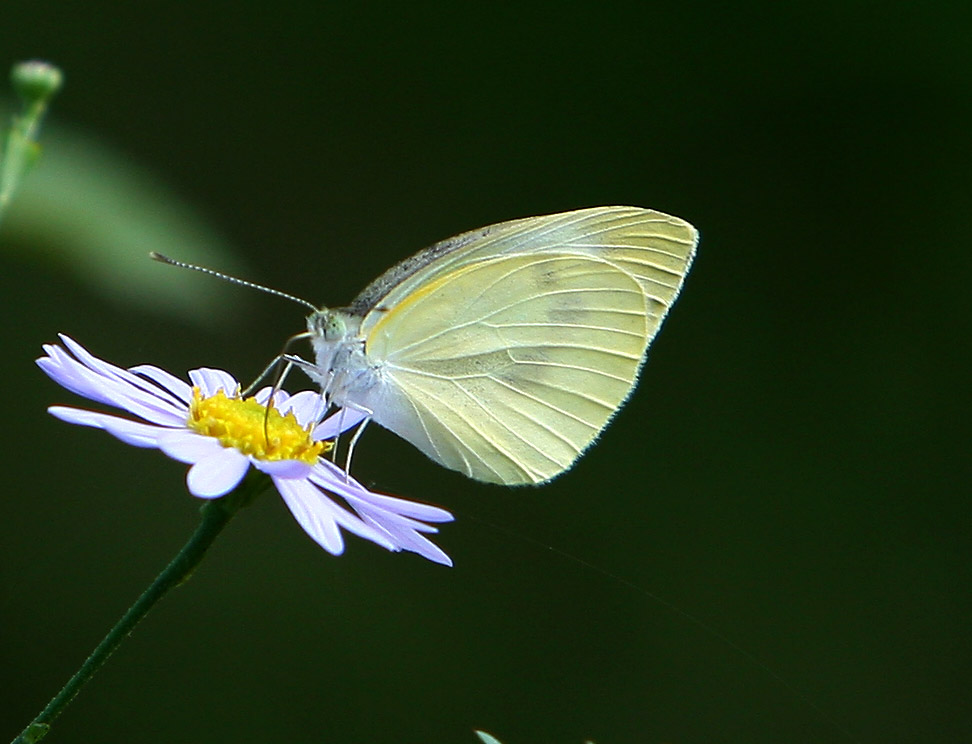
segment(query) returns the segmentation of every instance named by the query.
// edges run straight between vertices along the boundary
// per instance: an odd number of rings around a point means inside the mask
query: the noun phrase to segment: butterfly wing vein
[[[376,421],[412,442],[436,461],[480,480],[509,484],[543,482],[566,470],[596,437],[628,395],[636,379],[649,338],[648,297],[637,279],[612,263],[599,258],[570,254],[504,256],[466,265],[426,283],[375,322],[367,337],[367,355],[381,366],[381,404],[373,406]]]
[[[543,482],[566,470],[595,439],[631,392],[647,349],[678,294],[693,259],[698,237],[694,228],[681,219],[647,209],[619,206],[594,208],[504,222],[444,240],[395,265],[368,286],[346,310],[347,317],[359,319],[355,338],[364,341],[365,360],[335,370],[347,386],[337,389],[339,403],[372,412],[374,420],[408,440],[437,462],[480,480],[508,484]],[[357,379],[368,379],[367,384],[354,388]]]

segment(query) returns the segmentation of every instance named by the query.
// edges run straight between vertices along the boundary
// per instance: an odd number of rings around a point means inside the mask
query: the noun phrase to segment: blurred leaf
[[[45,153],[21,187],[0,231],[0,250],[46,263],[75,275],[94,291],[118,302],[214,326],[232,319],[232,306],[240,302],[240,293],[213,279],[164,266],[148,258],[151,250],[234,274],[244,273],[227,239],[198,212],[182,200],[152,172],[99,141],[66,128],[49,124],[45,129]]]

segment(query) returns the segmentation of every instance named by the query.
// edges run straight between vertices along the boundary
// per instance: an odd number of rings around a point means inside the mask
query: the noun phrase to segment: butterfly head
[[[358,372],[367,366],[364,359],[364,341],[358,337],[361,318],[345,311],[322,308],[311,313],[307,319],[308,336],[313,347],[315,356],[314,364],[304,370],[320,384],[325,394],[342,406],[346,389],[359,377]]]
[[[344,313],[326,308],[322,308],[311,313],[307,318],[307,325],[308,331],[315,342],[320,341],[331,343],[342,340],[347,336],[348,328]]]

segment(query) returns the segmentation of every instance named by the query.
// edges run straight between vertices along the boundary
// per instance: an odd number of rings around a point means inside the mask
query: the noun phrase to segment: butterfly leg
[[[287,375],[294,364],[292,360],[288,359],[286,355],[282,354],[274,358],[254,380],[245,389],[241,391],[241,397],[245,398],[251,395],[259,383],[267,377],[273,368],[283,361],[287,362],[282,371],[276,379],[266,402],[266,410],[264,418],[264,430],[265,440],[269,442],[269,412],[272,405],[276,393],[280,388]]]
[[[350,476],[350,469],[353,451],[356,444],[363,433],[367,425],[371,420],[371,416],[369,411],[369,415],[359,424],[351,438],[348,447],[345,463],[345,476],[347,480]]]
[[[252,394],[257,387],[264,379],[268,377],[273,368],[286,359],[283,355],[277,355],[263,370],[241,393],[242,397],[247,397]],[[281,379],[286,375],[286,371],[281,375]],[[273,387],[276,389],[279,383]],[[289,372],[289,364],[288,369]]]
[[[275,379],[269,396],[266,402],[267,409],[264,419],[264,430],[265,438],[269,440],[268,428],[269,410],[272,405],[277,391],[281,388],[289,373],[295,366],[305,370],[312,368],[316,369],[313,364],[294,355],[280,354],[271,361],[254,381],[241,393],[242,397],[246,397],[252,394],[257,385],[268,376],[273,368],[283,362],[285,363],[280,373]],[[327,390],[325,386],[321,394],[321,409],[315,420],[322,419],[329,406],[327,399]]]

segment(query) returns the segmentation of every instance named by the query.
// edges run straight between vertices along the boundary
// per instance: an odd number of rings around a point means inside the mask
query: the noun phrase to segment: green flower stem
[[[206,502],[201,509],[202,519],[194,534],[168,565],[116,624],[62,689],[11,744],[34,744],[48,732],[53,721],[147,613],[169,590],[187,580],[217,536],[240,508],[248,504],[266,485],[269,479],[252,471],[236,490],[224,497]]]

